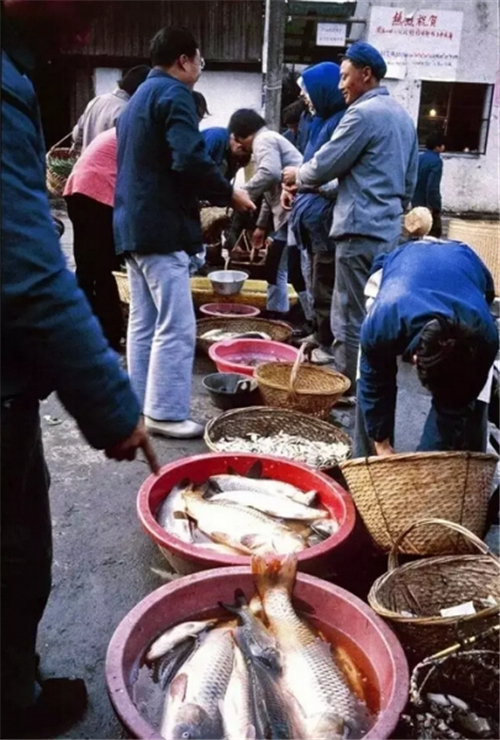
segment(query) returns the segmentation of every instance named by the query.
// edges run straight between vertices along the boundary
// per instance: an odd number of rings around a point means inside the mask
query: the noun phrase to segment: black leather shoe
[[[53,738],[67,730],[83,716],[87,705],[87,691],[83,679],[56,678],[44,680],[41,684],[41,693],[33,706],[22,710],[2,712],[1,725],[1,737],[14,739],[23,738],[34,738],[38,739]]]

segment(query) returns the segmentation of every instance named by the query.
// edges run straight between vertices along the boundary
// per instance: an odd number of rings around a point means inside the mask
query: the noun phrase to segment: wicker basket
[[[495,286],[495,295],[500,296],[500,261],[499,257],[500,243],[500,221],[468,221],[460,219],[451,219],[448,228],[448,238],[464,242],[472,248],[478,255],[489,269],[493,277]]]
[[[71,136],[71,132],[50,148],[46,155],[46,185],[49,192],[53,195],[58,197],[62,197],[67,180],[78,158],[78,154],[73,151],[73,148],[59,147],[63,142]],[[65,169],[67,173],[58,172],[57,164],[65,162],[67,166]]]
[[[204,437],[205,442],[208,448],[215,452],[224,451],[219,441],[224,437],[242,437],[248,434],[256,434],[262,437],[273,437],[283,430],[300,436],[307,440],[331,443],[343,443],[349,446],[349,457],[352,449],[352,442],[347,434],[331,424],[297,412],[283,409],[256,406],[251,408],[228,411],[213,419],[207,424]],[[332,465],[318,466],[320,470],[330,470]]]
[[[441,517],[465,526],[478,536],[482,537],[486,518],[488,502],[497,460],[495,455],[472,452],[431,452],[427,453],[404,453],[381,457],[360,458],[343,463],[341,468],[359,512],[376,545],[387,553],[393,546],[401,532],[417,520],[429,517]],[[405,540],[402,551],[407,554],[428,555],[456,553],[457,539],[445,531],[430,531],[421,529]]]
[[[500,561],[479,538],[462,526],[445,520],[429,518],[415,522],[401,532],[390,553],[388,565],[388,572],[374,582],[368,596],[369,604],[375,612],[389,622],[401,641],[411,661],[415,663],[462,640],[483,632],[498,623],[499,606],[485,607],[473,615],[458,617],[443,617],[439,615],[441,609],[492,596],[500,602]],[[482,554],[457,555],[434,557],[398,566],[398,555],[402,542],[410,532],[416,529],[436,529],[436,526],[459,533]],[[406,616],[401,612],[408,612],[416,616]]]
[[[268,320],[257,318],[245,318],[216,317],[197,320],[197,346],[203,351],[207,353],[214,340],[207,339],[203,339],[202,335],[209,331],[216,329],[225,330],[229,332],[245,333],[250,332],[263,332],[269,335],[271,340],[285,343],[289,341],[292,335],[292,329],[286,322]]]
[[[253,306],[265,311],[267,300],[267,292],[268,282],[261,280],[247,280],[239,294],[228,296],[220,295],[215,293],[208,278],[198,277],[193,277],[191,280],[191,290],[195,307],[208,303],[240,303]],[[290,305],[295,305],[298,300],[297,294],[290,284],[288,287],[288,294]]]
[[[347,391],[351,384],[348,378],[335,371],[317,367],[313,365],[303,364],[305,347],[304,343],[295,362],[274,362],[264,363],[256,367],[254,375],[258,383],[263,400],[267,405],[279,408],[288,408],[302,412],[321,419],[327,419],[331,409],[338,399]]]

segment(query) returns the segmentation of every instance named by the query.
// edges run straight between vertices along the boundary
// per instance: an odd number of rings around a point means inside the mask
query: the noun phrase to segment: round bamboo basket
[[[285,322],[254,318],[215,317],[211,318],[204,318],[197,321],[197,345],[203,352],[208,353],[210,347],[216,340],[204,339],[202,335],[212,330],[218,329],[230,332],[242,333],[253,332],[263,332],[269,335],[271,340],[285,343],[289,341],[292,335],[292,328]]]
[[[387,553],[399,539],[400,534],[416,520],[431,517],[441,517],[466,527],[479,537],[483,536],[489,498],[497,460],[496,455],[474,452],[428,452],[424,453],[403,453],[382,457],[358,458],[341,464],[342,471],[359,512],[375,544]],[[444,530],[420,529],[404,540],[401,551],[406,554],[431,555],[455,553],[460,539]]]
[[[74,152],[72,147],[70,148],[60,146],[65,140],[71,137],[71,132],[50,148],[46,155],[46,185],[49,192],[53,195],[58,197],[62,197],[67,180],[79,156]]]
[[[500,262],[499,258],[500,230],[500,221],[468,221],[460,219],[451,219],[448,228],[448,239],[462,241],[471,247],[478,255],[487,267],[493,276],[496,296],[500,296]]]
[[[204,441],[209,449],[215,452],[225,451],[220,439],[231,437],[245,437],[245,435],[254,434],[264,438],[276,436],[282,430],[301,437],[305,440],[325,442],[332,444],[341,442],[348,446],[348,458],[352,451],[352,442],[349,436],[340,429],[328,423],[304,414],[294,411],[264,406],[228,411],[213,419],[207,424],[204,437]],[[327,464],[315,466],[320,470],[329,470],[338,463],[328,461]]]
[[[304,359],[305,345],[303,344],[295,362],[269,362],[257,366],[254,375],[258,383],[262,398],[267,405],[279,408],[287,408],[299,411],[321,419],[327,419],[331,409],[337,401],[349,388],[351,384],[348,378],[335,371],[303,363]]]
[[[497,624],[500,611],[500,561],[478,537],[461,525],[438,518],[429,518],[415,522],[403,530],[391,550],[388,561],[388,571],[374,582],[368,596],[369,604],[376,613],[387,621],[397,634],[411,661],[415,663],[456,643],[480,634]],[[481,554],[451,555],[434,557],[399,565],[398,553],[405,538],[415,529],[428,530],[436,527],[456,533],[470,543]],[[497,600],[497,605],[479,607],[476,614],[466,616],[440,617],[440,610],[470,601],[477,602],[490,596]]]

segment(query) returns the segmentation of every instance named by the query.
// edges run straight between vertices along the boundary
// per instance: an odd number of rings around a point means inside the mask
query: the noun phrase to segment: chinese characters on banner
[[[388,77],[401,79],[407,76],[425,80],[455,81],[460,49],[463,13],[458,11],[427,10],[407,11],[403,8],[379,7],[372,7],[369,28],[368,41],[379,50],[385,59],[388,66]]]

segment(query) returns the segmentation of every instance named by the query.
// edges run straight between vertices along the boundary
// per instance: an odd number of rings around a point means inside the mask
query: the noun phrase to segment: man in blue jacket
[[[335,244],[335,281],[331,315],[335,366],[355,384],[360,328],[365,315],[363,292],[374,256],[396,247],[400,231],[400,217],[413,195],[417,174],[418,150],[415,126],[407,112],[379,85],[386,72],[386,62],[375,48],[364,42],[357,42],[349,48],[341,65],[340,87],[348,108],[330,141],[323,145],[313,158],[298,168],[286,168],[283,174],[285,187],[316,187],[338,178],[339,184],[331,231]]]
[[[417,450],[424,451],[468,450],[484,451],[486,444],[486,413],[489,396],[481,393],[498,349],[498,331],[488,308],[495,294],[490,272],[471,248],[461,242],[422,239],[406,243],[390,254],[378,256],[373,265],[373,273],[382,270],[379,290],[362,326],[361,337],[360,377],[358,383],[358,403],[355,438],[355,456],[392,454],[397,388],[397,358],[414,365],[420,381],[432,394],[432,406]]]
[[[203,435],[203,426],[190,419],[190,400],[195,344],[195,319],[189,280],[190,256],[203,250],[198,199],[201,194],[215,205],[231,205],[238,210],[254,210],[254,205],[244,191],[235,191],[208,155],[200,132],[192,90],[204,66],[197,43],[190,31],[182,28],[168,27],[158,32],[151,42],[150,52],[153,69],[117,121],[117,154],[118,170],[114,214],[114,228],[117,251],[126,255],[131,297],[127,344],[128,371],[145,417],[146,428],[155,433],[174,438],[191,438]]]
[[[445,151],[444,135],[440,133],[433,133],[426,139],[426,150],[419,155],[417,182],[412,200],[413,207],[422,206],[427,207],[431,212],[433,221],[430,236],[441,238],[442,232],[441,214],[442,206],[440,188],[443,169],[443,161],[440,155]]]
[[[202,135],[204,140],[207,152],[219,168],[228,181],[232,181],[239,169],[247,164],[250,160],[250,155],[244,151],[227,128],[221,127],[210,127],[202,131]]]
[[[49,494],[49,473],[44,459],[38,401],[55,390],[90,444],[116,460],[133,459],[138,449],[143,448],[154,471],[158,467],[140,419],[140,409],[126,376],[120,369],[118,358],[106,343],[102,331],[72,273],[68,272],[51,216],[45,183],[45,151],[36,96],[30,78],[37,55],[57,52],[63,42],[72,43],[86,32],[92,18],[103,4],[68,0],[29,2],[18,0],[4,0],[2,7],[2,208],[1,241],[2,270],[1,443],[2,466],[1,475],[2,536],[1,629],[2,738],[28,738],[53,737],[84,712],[87,691],[82,680],[56,679],[36,681],[36,632],[50,592],[52,551]]]

